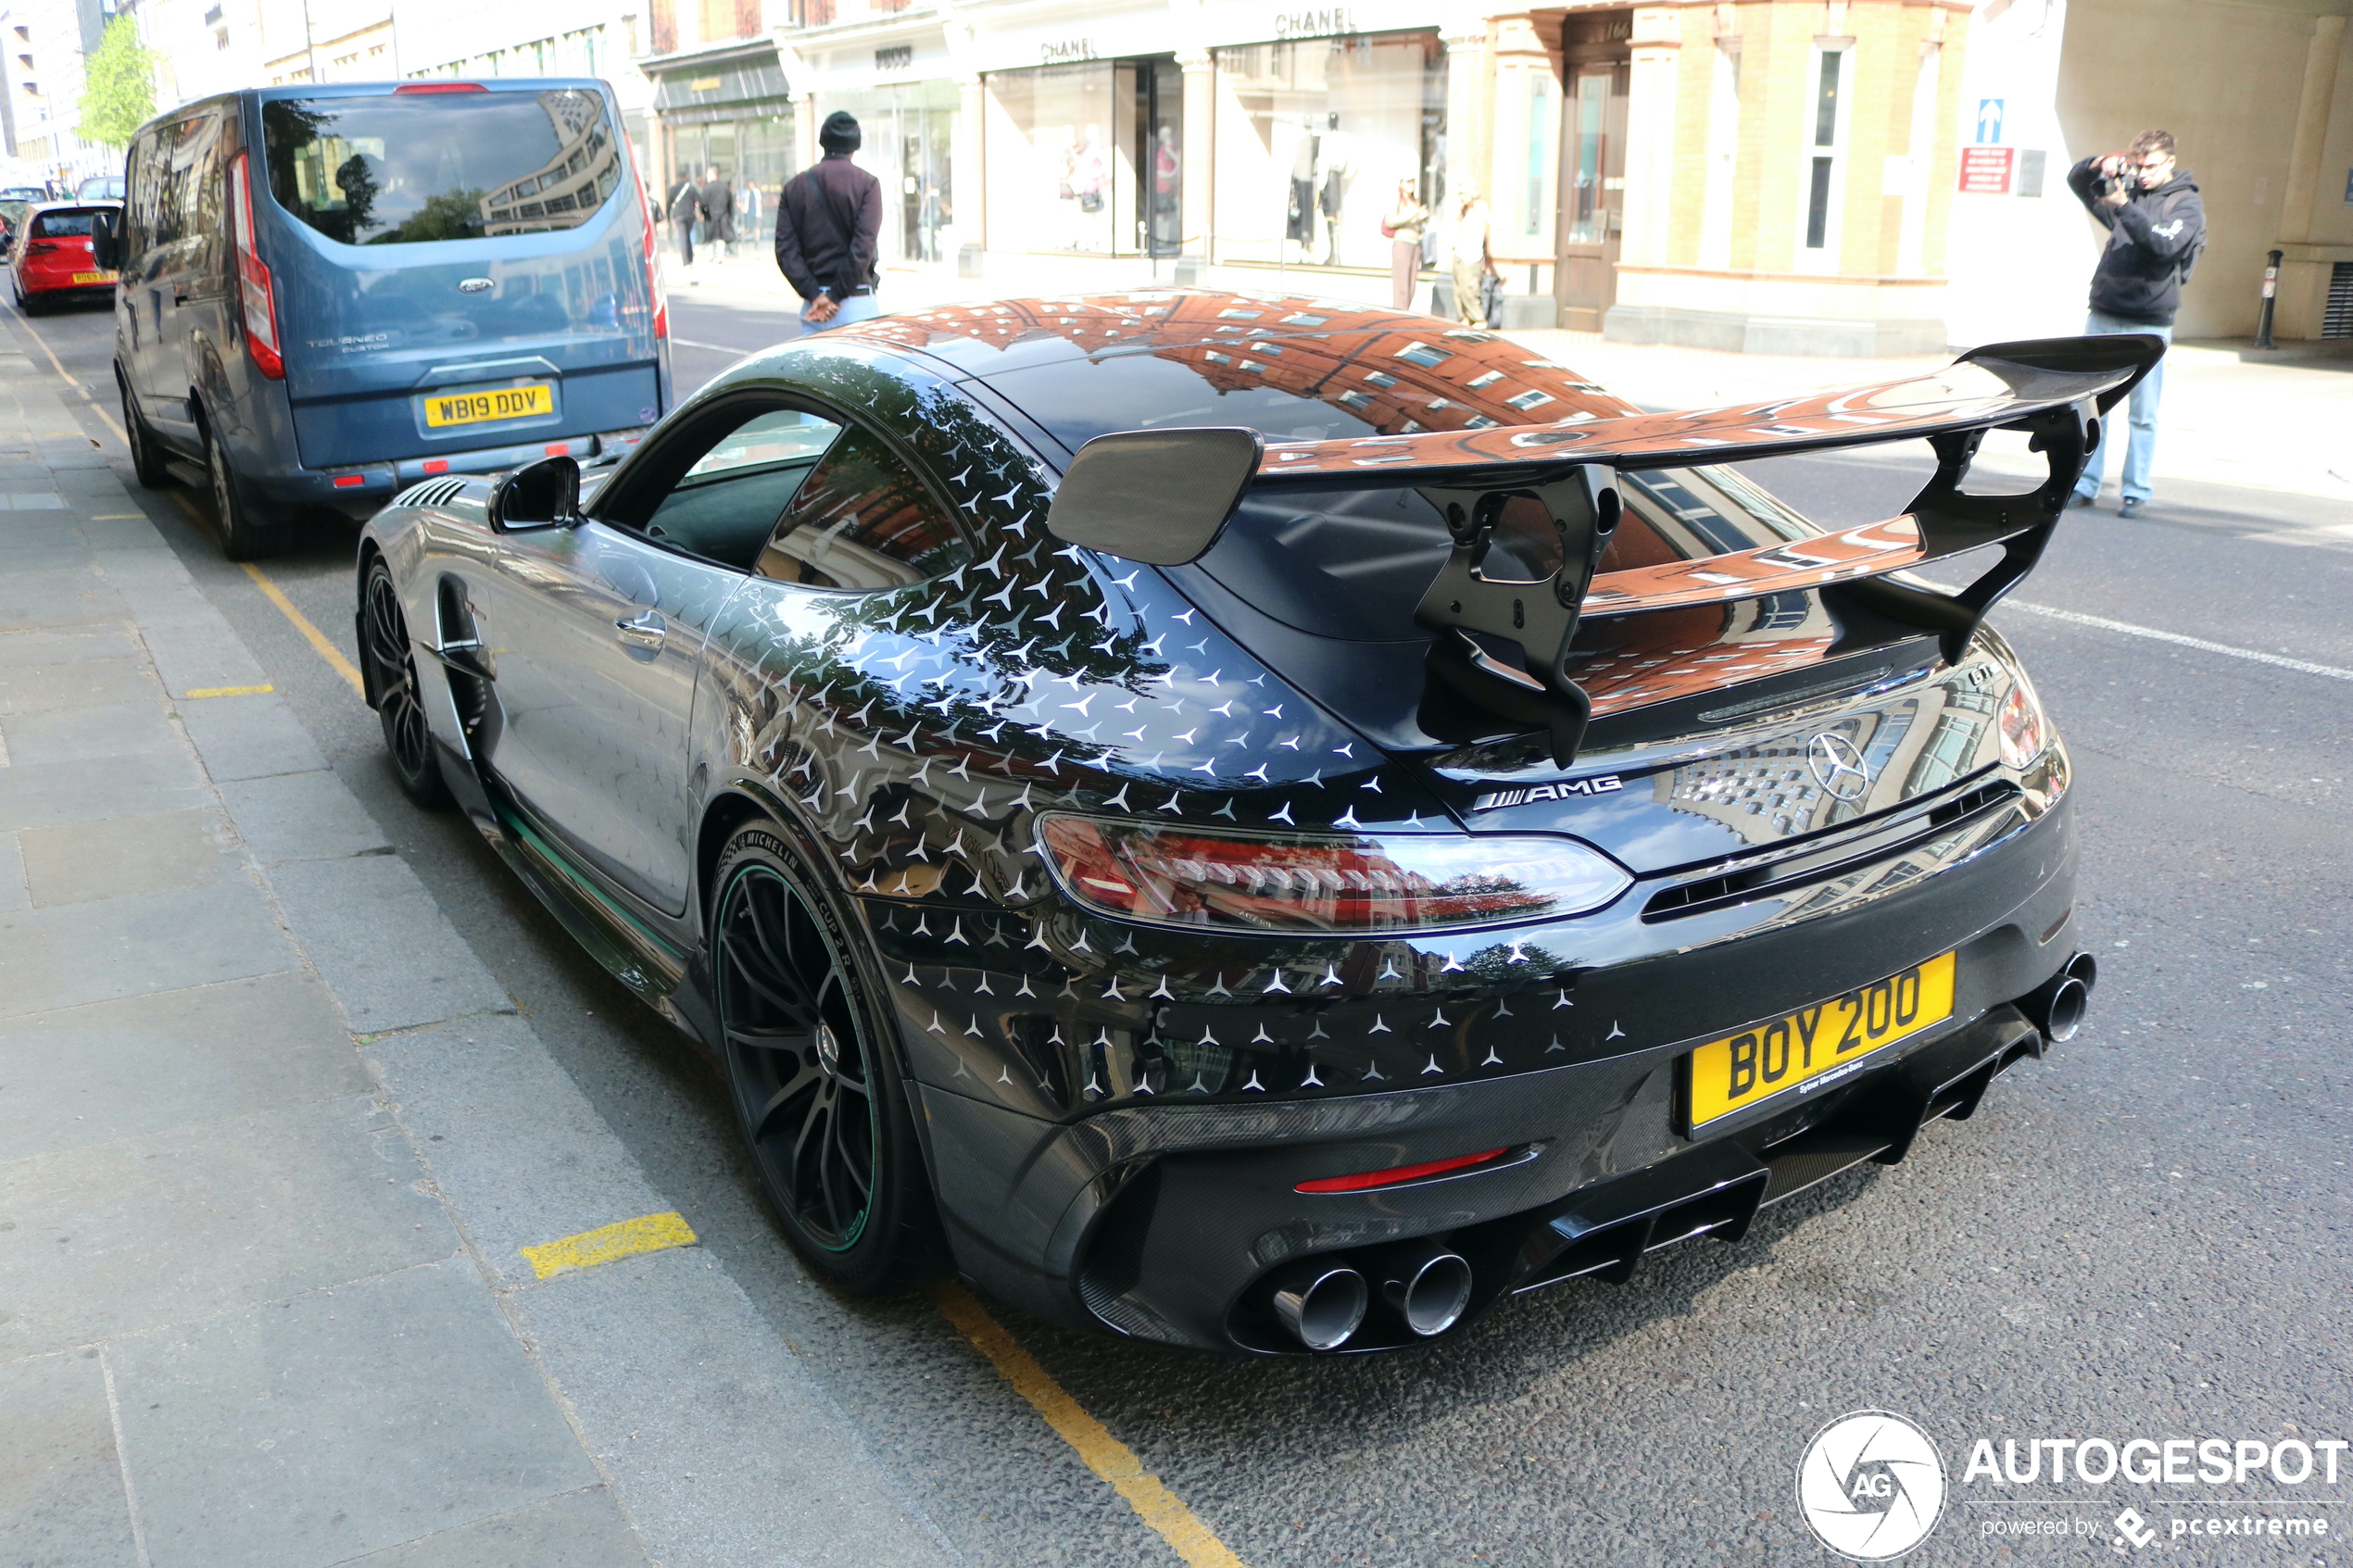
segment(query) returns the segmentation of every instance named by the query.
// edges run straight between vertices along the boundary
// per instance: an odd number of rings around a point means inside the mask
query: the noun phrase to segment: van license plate
[[[76,286],[95,286],[117,282],[117,274],[110,270],[91,270],[77,272],[72,275],[72,283]]]
[[[1955,954],[1946,953],[1881,981],[1696,1047],[1690,1058],[1688,1106],[1692,1129],[1818,1081],[1950,1017],[1954,1003]]]
[[[553,388],[548,383],[481,391],[431,395],[424,399],[427,426],[436,428],[549,415],[554,412]]]

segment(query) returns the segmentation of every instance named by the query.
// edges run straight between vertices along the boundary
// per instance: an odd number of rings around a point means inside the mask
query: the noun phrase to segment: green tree
[[[115,149],[125,147],[135,132],[155,112],[153,72],[156,56],[139,39],[135,18],[126,13],[107,22],[98,50],[86,59],[85,86],[79,104],[81,118],[75,132],[86,141]]]

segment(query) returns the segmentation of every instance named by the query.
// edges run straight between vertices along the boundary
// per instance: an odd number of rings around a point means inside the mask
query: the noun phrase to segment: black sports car
[[[592,486],[570,458],[412,486],[364,531],[358,632],[395,767],[420,801],[452,797],[602,963],[720,1059],[777,1221],[813,1266],[852,1291],[886,1290],[941,1266],[1045,1317],[1169,1344],[1251,1353],[1382,1349],[1441,1336],[1504,1297],[1581,1274],[1625,1279],[1644,1252],[1694,1236],[1737,1240],[1758,1208],[1863,1160],[1899,1160],[1925,1121],[1969,1116],[1995,1074],[2073,1030],[2094,975],[2075,946],[2068,758],[2014,654],[1981,617],[2039,555],[2104,417],[2163,350],[2152,336],[1998,345],[1924,379],[1753,407],[1651,416],[1496,334],[1295,295],[1173,291],[963,306],[866,322],[756,355],[705,386]],[[1904,516],[1828,532],[1722,463],[1903,436],[1931,441],[1940,468]],[[1982,498],[1961,484],[1985,430],[2026,430],[2050,474],[2031,495]],[[1943,592],[1906,570],[1978,550],[1969,589]]]

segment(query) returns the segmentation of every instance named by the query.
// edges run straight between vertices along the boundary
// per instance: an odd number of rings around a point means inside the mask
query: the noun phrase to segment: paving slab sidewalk
[[[541,1281],[519,1249],[671,1207],[568,1079],[306,733],[239,637],[191,580],[49,379],[0,343],[0,1562],[46,1565],[461,1568],[488,1564],[935,1564],[955,1555],[722,1267],[696,1246]]]

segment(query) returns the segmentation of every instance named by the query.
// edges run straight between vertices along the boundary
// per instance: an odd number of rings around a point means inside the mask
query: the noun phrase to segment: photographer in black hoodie
[[[2067,183],[2110,235],[2092,279],[2087,333],[2155,333],[2170,343],[2183,283],[2188,280],[2207,234],[2202,202],[2193,176],[2177,168],[2175,140],[2165,131],[2151,130],[2135,138],[2129,152],[2084,159],[2070,169]],[[2135,516],[2148,497],[2164,367],[2161,358],[2130,395],[2129,442],[2122,470],[2120,515]],[[2073,505],[2089,506],[2096,499],[2111,443],[2104,441],[2076,485]]]

